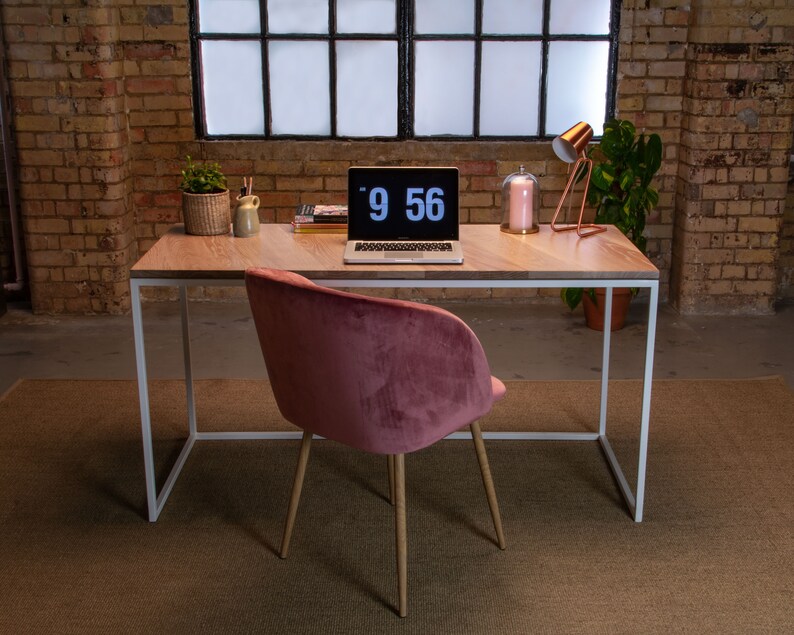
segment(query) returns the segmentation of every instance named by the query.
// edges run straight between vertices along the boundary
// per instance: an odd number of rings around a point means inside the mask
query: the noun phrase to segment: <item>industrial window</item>
[[[599,135],[605,119],[613,114],[614,89],[619,3],[614,0],[329,0],[191,0],[191,26],[196,124],[200,138],[477,139],[542,138],[556,135],[580,120],[588,121]]]

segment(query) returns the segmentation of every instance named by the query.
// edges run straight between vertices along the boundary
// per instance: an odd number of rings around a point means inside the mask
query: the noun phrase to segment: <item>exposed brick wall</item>
[[[128,269],[136,255],[134,216],[131,202],[130,153],[124,97],[122,48],[120,44],[119,13],[112,2],[78,2],[42,3],[25,0],[9,0],[2,5],[19,165],[19,196],[25,236],[32,304],[37,312],[118,313],[129,308]]]
[[[693,21],[687,53],[687,78],[684,84],[681,154],[678,166],[671,288],[671,303],[685,313],[772,313],[778,290],[779,237],[785,201],[794,106],[794,86],[792,82],[794,15],[778,7],[780,2],[758,10],[760,3],[726,1],[693,3]]]
[[[185,155],[220,161],[234,188],[243,174],[254,176],[264,222],[287,222],[298,202],[342,202],[345,197],[345,171],[350,164],[452,164],[461,167],[463,222],[499,222],[501,181],[522,163],[539,178],[543,194],[542,222],[549,221],[566,180],[565,166],[554,157],[549,143],[503,142],[197,142],[193,131],[187,3],[182,0],[143,1],[139,0],[3,0],[0,11],[7,43],[15,126],[20,152],[20,196],[28,252],[34,310],[42,312],[123,312],[129,308],[128,270],[131,264],[172,224],[180,221],[178,181]],[[769,311],[779,257],[772,237],[783,208],[777,144],[790,144],[791,110],[786,131],[782,120],[792,101],[789,93],[773,98],[759,87],[778,90],[781,80],[764,74],[785,68],[790,49],[766,45],[793,41],[787,0],[739,1],[625,0],[622,11],[618,68],[617,114],[664,138],[666,156],[659,176],[660,204],[648,224],[649,254],[662,272],[662,300],[668,296],[668,280],[673,279],[670,297],[683,311]],[[778,125],[780,130],[769,129],[770,160],[759,164],[753,148],[732,146],[734,130],[724,131],[722,144],[712,150],[727,165],[719,169],[700,164],[699,126],[719,120],[726,126],[747,108],[758,112],[759,126]],[[720,83],[708,73],[745,71],[703,47],[751,41],[752,63],[764,67],[744,96],[699,94],[707,84]],[[708,230],[707,257],[724,257],[715,267],[700,267],[701,218],[721,205],[749,205],[735,231]],[[748,178],[749,172],[728,172],[733,151],[743,152],[740,167],[753,173],[737,192],[718,189],[726,178]],[[466,298],[535,296],[535,291],[478,290],[465,292]],[[734,262],[738,257],[756,256],[763,243],[772,262]],[[425,297],[461,297],[459,291],[421,291]],[[729,235],[748,244],[724,250]],[[714,234],[721,234],[722,248],[710,243]],[[728,300],[741,287],[742,301]],[[212,288],[208,298],[226,293]]]
[[[672,237],[683,97],[682,92],[686,66],[686,52],[690,19],[689,2],[636,0],[623,2],[621,20],[618,74],[617,116],[634,122],[637,128],[649,133],[658,133],[663,141],[664,162],[654,182],[659,192],[659,204],[647,221],[646,232],[648,254],[662,273],[660,298],[667,300],[672,253]]]

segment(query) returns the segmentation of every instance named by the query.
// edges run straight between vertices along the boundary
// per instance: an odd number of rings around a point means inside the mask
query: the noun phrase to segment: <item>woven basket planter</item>
[[[231,221],[229,190],[217,193],[197,194],[182,192],[182,207],[186,233],[196,235],[217,235],[229,233]]]

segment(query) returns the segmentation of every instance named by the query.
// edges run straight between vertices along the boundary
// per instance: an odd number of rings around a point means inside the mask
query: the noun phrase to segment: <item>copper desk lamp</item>
[[[593,130],[590,125],[585,122],[580,122],[554,139],[552,145],[555,154],[563,161],[569,164],[570,176],[551,222],[551,229],[556,232],[575,230],[580,237],[585,237],[605,231],[605,227],[588,223],[583,224],[582,220],[594,162],[586,156],[586,148],[593,135]],[[577,224],[558,226],[556,222],[567,196],[571,194],[576,182],[580,177],[580,170],[582,174],[586,173],[582,201]],[[583,233],[582,228],[589,230]],[[572,171],[570,165],[574,163]]]

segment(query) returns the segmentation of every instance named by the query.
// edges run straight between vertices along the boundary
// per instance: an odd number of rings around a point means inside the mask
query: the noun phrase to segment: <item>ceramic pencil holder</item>
[[[260,224],[258,214],[258,209],[260,202],[259,197],[255,195],[237,196],[237,205],[234,213],[233,224],[233,232],[236,237],[252,237],[259,235]]]

